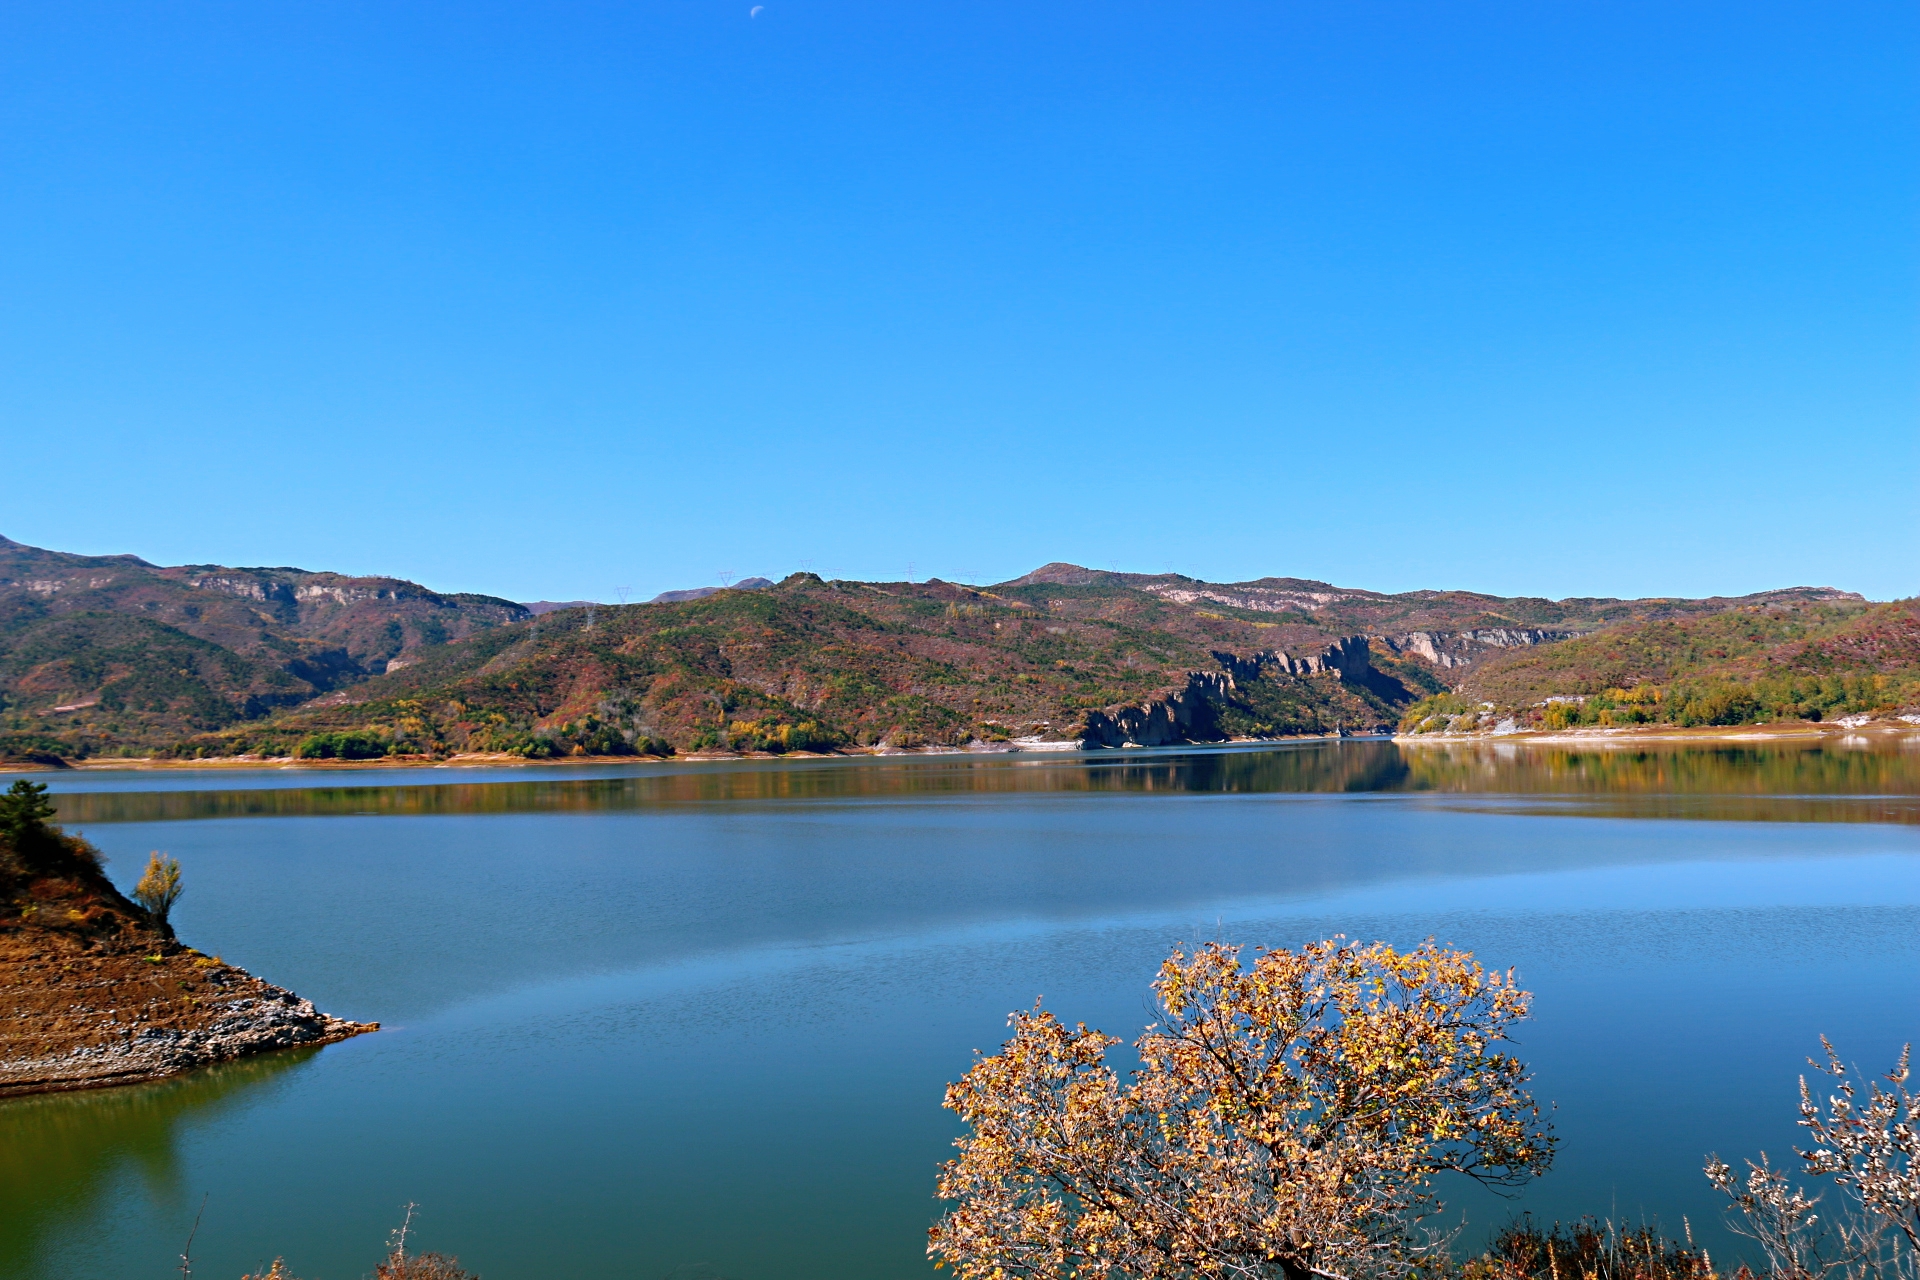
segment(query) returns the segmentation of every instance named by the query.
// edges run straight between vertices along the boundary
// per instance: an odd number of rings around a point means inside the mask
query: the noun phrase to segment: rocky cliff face
[[[1318,651],[1292,654],[1278,650],[1264,650],[1245,657],[1217,651],[1212,655],[1236,680],[1252,680],[1271,670],[1294,676],[1332,675],[1344,681],[1364,681],[1372,670],[1368,639],[1364,636],[1356,635],[1343,638]]]
[[[34,548],[0,537],[0,601],[20,620],[96,614],[132,616],[165,626],[248,657],[278,664],[316,650],[335,650],[372,672],[402,649],[441,643],[529,617],[527,609],[511,601],[462,593],[437,593],[410,581],[384,577],[359,577],[289,568],[232,568],[217,566],[155,566],[133,556],[89,557]]]
[[[1378,593],[1344,591],[1321,582],[1287,579],[1270,579],[1259,583],[1226,585],[1191,582],[1148,582],[1139,588],[1176,603],[1189,604],[1205,601],[1257,612],[1310,614],[1333,605],[1349,601],[1379,599]]]
[[[1235,687],[1233,676],[1225,672],[1189,672],[1184,686],[1139,704],[1111,707],[1088,714],[1082,740],[1086,745],[1107,747],[1169,745],[1188,742],[1221,740],[1226,736],[1217,728],[1217,708],[1228,700]]]
[[[1546,644],[1573,638],[1583,633],[1579,630],[1559,629],[1485,628],[1459,631],[1419,631],[1380,637],[1394,652],[1411,654],[1444,669],[1469,666],[1478,660],[1500,650]]]
[[[1086,745],[1103,747],[1171,745],[1192,742],[1222,741],[1229,736],[1220,726],[1221,713],[1236,700],[1244,685],[1278,676],[1296,678],[1330,676],[1343,682],[1367,686],[1375,675],[1366,636],[1347,636],[1318,651],[1292,654],[1273,649],[1246,655],[1215,651],[1212,656],[1222,665],[1222,671],[1188,671],[1184,685],[1139,703],[1113,706],[1088,714],[1081,738]]]

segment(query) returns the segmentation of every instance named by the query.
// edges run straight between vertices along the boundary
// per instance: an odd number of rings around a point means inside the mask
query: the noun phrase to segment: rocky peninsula
[[[176,941],[169,927],[119,892],[101,870],[99,853],[88,844],[28,815],[12,794],[0,798],[0,881],[4,882],[4,906],[0,908],[0,1096],[116,1085],[151,1080],[228,1059],[271,1050],[328,1043],[377,1029],[378,1024],[335,1019],[294,994]]]

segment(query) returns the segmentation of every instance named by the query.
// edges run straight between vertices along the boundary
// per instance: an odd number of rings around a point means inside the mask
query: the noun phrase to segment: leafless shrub
[[[1801,1081],[1801,1125],[1809,1130],[1817,1144],[1815,1150],[1799,1152],[1810,1174],[1831,1176],[1869,1212],[1903,1234],[1909,1250],[1920,1249],[1920,1099],[1909,1090],[1911,1045],[1903,1046],[1895,1068],[1885,1076],[1889,1088],[1870,1080],[1864,1105],[1831,1044],[1822,1036],[1827,1062],[1810,1064],[1836,1081],[1825,1113],[1814,1103],[1804,1077]]]
[[[1800,1124],[1811,1132],[1818,1146],[1812,1151],[1796,1150],[1808,1175],[1831,1177],[1842,1198],[1837,1212],[1818,1212],[1823,1195],[1794,1187],[1786,1173],[1772,1168],[1764,1151],[1742,1178],[1716,1157],[1708,1157],[1705,1175],[1732,1203],[1731,1229],[1759,1243],[1770,1280],[1821,1280],[1836,1275],[1847,1280],[1920,1280],[1920,1170],[1914,1157],[1920,1149],[1920,1103],[1908,1090],[1910,1052],[1904,1048],[1885,1088],[1870,1081],[1864,1103],[1829,1041],[1821,1037],[1827,1061],[1809,1063],[1838,1082],[1825,1112],[1815,1103],[1805,1077],[1801,1078]]]
[[[1858,1250],[1849,1249],[1842,1224],[1833,1224],[1833,1230],[1816,1210],[1820,1198],[1792,1185],[1786,1174],[1773,1169],[1764,1151],[1759,1162],[1747,1161],[1748,1171],[1743,1179],[1716,1157],[1710,1157],[1704,1169],[1708,1180],[1729,1199],[1735,1215],[1728,1224],[1733,1231],[1758,1243],[1770,1276],[1778,1280],[1820,1280],[1836,1270],[1846,1273]]]

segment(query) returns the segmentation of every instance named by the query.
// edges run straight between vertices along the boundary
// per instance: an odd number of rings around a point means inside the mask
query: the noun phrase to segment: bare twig
[[[202,1219],[210,1193],[203,1193],[203,1200],[180,1257],[179,1270],[184,1280],[191,1280],[191,1247]]]

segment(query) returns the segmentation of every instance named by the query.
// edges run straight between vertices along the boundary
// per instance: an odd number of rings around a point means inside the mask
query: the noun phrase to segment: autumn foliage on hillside
[[[135,750],[271,715],[367,678],[410,649],[444,644],[528,615],[520,605],[493,597],[438,593],[399,579],[311,572],[291,567],[156,566],[131,555],[86,556],[39,549],[0,537],[0,756],[40,752],[74,756]]]
[[[1736,598],[1548,599],[1438,590],[1385,593],[1286,576],[1217,584],[1173,573],[1135,575],[1056,562],[990,589],[943,582],[828,582],[804,572],[762,589],[669,594],[646,605],[582,605],[539,612],[495,597],[440,593],[397,579],[274,568],[152,565],[133,556],[78,556],[0,540],[0,759],[46,763],[89,755],[270,756],[332,761],[457,752],[600,756],[713,750],[784,753],[880,744],[912,748],[1031,737],[1059,741],[1179,690],[1189,672],[1237,671],[1253,654],[1311,656],[1350,636],[1370,639],[1379,680],[1347,681],[1262,670],[1210,711],[1197,740],[1293,736],[1389,727],[1415,698],[1448,694],[1503,645],[1529,644],[1494,698],[1525,705],[1578,683],[1585,695],[1661,679],[1662,655],[1714,617],[1785,618],[1804,630],[1865,603],[1834,588],[1796,587]],[[1813,665],[1801,674],[1828,682],[1766,692],[1770,704],[1836,707],[1861,701],[1861,689]],[[1861,635],[1827,657],[1850,672],[1906,661],[1902,637]],[[1746,706],[1717,686],[1694,695],[1697,717],[1724,720]],[[1554,660],[1530,676],[1525,664],[1564,647],[1553,640],[1596,632],[1616,639]],[[1731,657],[1761,642],[1734,627],[1707,648]]]
[[[1558,729],[1586,725],[1668,724],[1690,726],[1829,720],[1852,714],[1890,714],[1920,707],[1920,600],[1875,605],[1813,604],[1734,610],[1715,615],[1629,624],[1552,645],[1509,652],[1479,665],[1456,690],[1407,708],[1402,726],[1415,732],[1480,727],[1500,716],[1513,716],[1524,727]]]
[[[770,589],[720,592],[696,601],[559,611],[444,647],[362,687],[354,701],[314,706],[268,723],[186,741],[181,753],[334,756],[492,751],[535,757],[727,750],[784,752],[883,743],[901,748],[1032,737],[1075,738],[1090,711],[1154,697],[1185,684],[1189,670],[1220,670],[1217,652],[1249,652],[1286,643],[1316,653],[1330,638],[1311,626],[1195,609],[1132,589],[1043,583],[988,591],[945,583],[848,583],[795,575]],[[1370,685],[1347,684],[1334,675],[1249,681],[1246,695],[1224,709],[1220,736],[1328,732],[1339,726],[1391,725],[1403,705],[1438,682],[1381,653],[1382,680]]]

